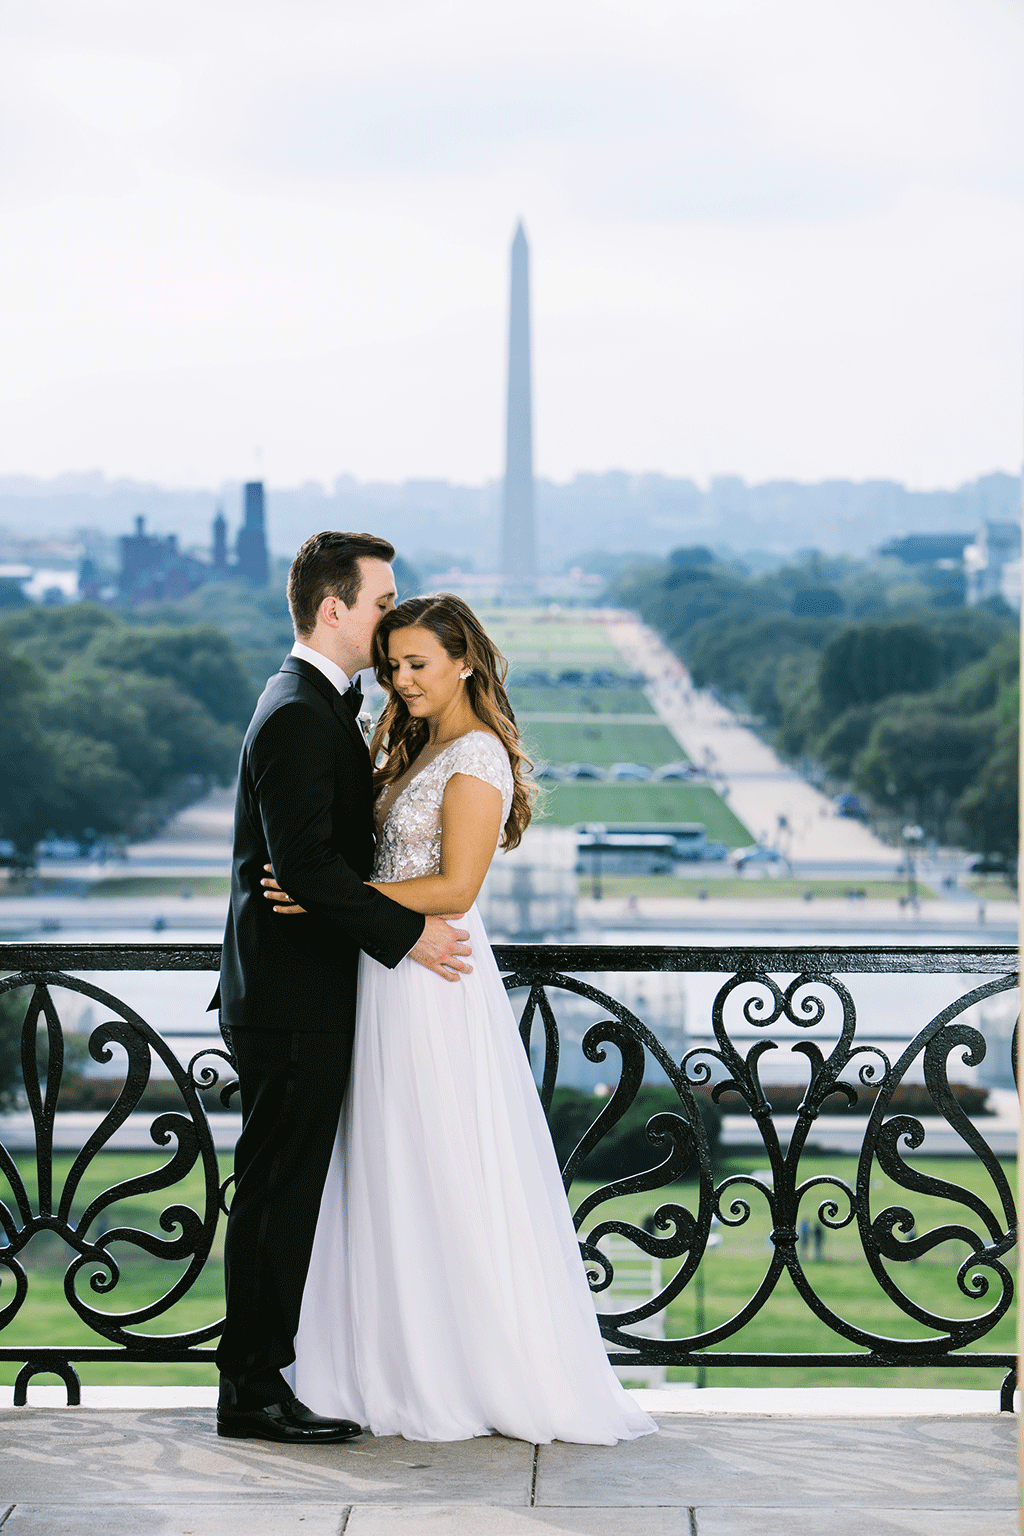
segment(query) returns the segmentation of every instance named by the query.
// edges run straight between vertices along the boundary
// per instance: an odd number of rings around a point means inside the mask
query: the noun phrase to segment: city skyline
[[[534,477],[538,571],[547,573],[597,559],[627,552],[657,558],[680,546],[707,545],[739,555],[797,557],[811,548],[861,559],[897,536],[973,533],[986,521],[1015,521],[1020,513],[1021,477],[998,473],[946,490],[914,491],[894,482],[747,483],[724,476],[703,488],[688,480],[656,475],[637,477],[614,473],[578,476],[562,485],[540,476]],[[268,540],[273,556],[290,558],[313,528],[369,528],[385,536],[415,562],[424,557],[469,571],[499,571],[502,480],[471,486],[429,479],[388,484],[341,477],[332,485],[269,486]],[[0,543],[10,561],[23,558],[18,551],[48,540],[82,542],[120,537],[140,513],[157,535],[177,534],[185,551],[217,551],[217,512],[245,497],[241,482],[185,491],[129,480],[109,481],[96,474],[47,482],[0,478]]]
[[[90,470],[190,487],[259,477],[275,485],[336,479],[490,481],[501,475],[507,228],[522,211],[542,259],[534,269],[535,472],[561,482],[580,470],[765,479],[892,478],[916,487],[950,486],[1021,463],[1024,229],[1021,114],[1015,63],[1024,42],[1024,14],[1003,0],[780,1],[768,11],[751,0],[632,7],[569,0],[555,12],[529,0],[511,17],[458,1],[335,7],[321,1],[169,5],[81,12],[65,0],[5,17],[0,128],[17,149],[0,172],[5,204],[4,284],[0,284],[0,475]]]

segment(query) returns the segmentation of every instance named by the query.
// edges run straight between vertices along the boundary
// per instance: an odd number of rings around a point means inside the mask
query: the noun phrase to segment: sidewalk
[[[582,880],[578,910],[580,927],[652,933],[664,929],[697,934],[702,931],[744,933],[756,945],[758,932],[793,934],[793,943],[815,942],[799,934],[886,935],[885,944],[951,943],[982,946],[1017,942],[1018,908],[1013,901],[987,901],[983,921],[979,921],[976,908],[963,903],[927,899],[914,910],[891,898],[798,897],[719,897],[710,878],[706,883],[707,899],[692,895],[644,897],[605,896],[597,902],[587,892],[591,887],[589,880]],[[689,878],[700,879],[700,865]]]
[[[727,790],[728,804],[758,842],[781,847],[792,860],[824,860],[878,864],[888,872],[900,855],[857,821],[837,817],[829,799],[803,779],[708,691],[694,688],[686,668],[652,631],[631,615],[624,613],[606,619],[607,630],[629,666],[649,678],[648,697],[693,762],[708,767]],[[786,840],[781,842],[779,817],[785,817],[788,830]]]
[[[209,1407],[22,1409],[0,1415],[0,1525],[6,1536],[339,1536],[556,1536],[863,1536],[1006,1536],[1016,1536],[1015,1416],[988,1411],[995,1393],[902,1393],[857,1389],[761,1393],[723,1390],[644,1393],[645,1407],[662,1396],[673,1411],[657,1412],[661,1433],[614,1447],[527,1444],[498,1437],[440,1445],[366,1436],[350,1445],[313,1451],[217,1439]],[[674,1411],[685,1400],[731,1397],[756,1403]],[[793,1400],[772,1410],[772,1398]]]

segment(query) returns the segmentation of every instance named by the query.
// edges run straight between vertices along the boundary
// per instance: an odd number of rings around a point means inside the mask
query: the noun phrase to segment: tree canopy
[[[837,788],[853,788],[887,810],[920,822],[937,837],[963,839],[982,851],[1015,855],[1017,839],[1017,732],[1019,645],[1016,619],[1007,609],[954,607],[915,573],[881,561],[870,565],[813,554],[799,564],[755,577],[701,549],[687,548],[658,565],[635,567],[618,577],[615,595],[665,636],[689,667],[696,685],[715,688],[725,699],[755,716],[784,756],[821,763]]]
[[[832,715],[837,715],[852,706],[874,703],[893,694],[926,692],[935,686],[940,676],[940,653],[935,639],[922,625],[913,623],[868,624],[846,626],[829,640],[822,651],[818,673],[818,687],[823,707]]]
[[[229,783],[235,770],[242,732],[255,700],[253,687],[230,641],[210,626],[143,627],[126,623],[96,604],[14,610],[0,624],[0,691],[4,700],[4,729],[0,739],[0,834],[27,852],[48,832],[86,841],[97,835],[134,835],[150,829],[213,782]]]

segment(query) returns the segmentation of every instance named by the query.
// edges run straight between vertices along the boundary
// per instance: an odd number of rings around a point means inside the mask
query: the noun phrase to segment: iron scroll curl
[[[13,1281],[14,1295],[0,1309],[0,1331],[11,1323],[29,1298],[31,1285],[22,1255],[34,1236],[43,1232],[58,1235],[71,1251],[62,1286],[69,1307],[94,1334],[134,1358],[163,1359],[188,1356],[220,1334],[223,1319],[174,1333],[146,1332],[145,1325],[164,1315],[192,1290],[209,1260],[221,1211],[221,1177],[213,1137],[200,1094],[218,1081],[215,1068],[196,1075],[197,1057],[185,1068],[166,1042],[135,1010],[106,990],[71,974],[56,972],[19,972],[0,979],[0,994],[28,993],[21,1033],[22,1078],[34,1136],[35,1200],[16,1158],[0,1144],[0,1175],[10,1197],[0,1201],[0,1269]],[[118,1050],[125,1055],[124,1080],[117,1097],[74,1157],[58,1188],[54,1187],[54,1125],[65,1068],[64,1036],[54,991],[72,991],[98,1005],[109,1015],[89,1032],[88,1051],[96,1063],[109,1064]],[[101,1156],[142,1100],[157,1060],[180,1094],[181,1109],[154,1113],[149,1130],[155,1153],[169,1153],[158,1165],[92,1193]],[[110,1312],[90,1298],[117,1298],[125,1257],[133,1251],[168,1263],[173,1272],[158,1296]],[[158,1213],[155,1232],[126,1221],[110,1223],[122,1201],[175,1189],[199,1165],[202,1195],[198,1209],[184,1200],[171,1201]],[[56,1370],[70,1383],[75,1374],[69,1360],[53,1357],[41,1369]],[[23,1399],[29,1377],[22,1371],[16,1395]]]
[[[949,1081],[951,1061],[973,1070],[982,1060],[986,1042],[965,1015],[972,1006],[1016,986],[1013,950],[925,947],[850,951],[518,945],[494,948],[508,990],[526,992],[520,1030],[526,1050],[539,1035],[539,1100],[549,1116],[569,1061],[561,999],[585,999],[596,1012],[577,1048],[614,1083],[563,1160],[563,1173],[602,1332],[616,1365],[822,1367],[965,1366],[1006,1372],[1001,1406],[1012,1408],[1014,1354],[989,1343],[1012,1305],[1016,1218],[1011,1187],[978,1122],[965,1115]],[[74,1403],[80,1396],[74,1361],[210,1363],[222,1320],[163,1334],[154,1325],[194,1290],[210,1259],[231,1180],[218,1158],[206,1107],[215,1092],[227,1106],[235,1090],[228,1054],[212,1043],[184,1062],[136,1010],[74,971],[215,970],[217,946],[46,945],[0,945],[0,993],[25,995],[21,1064],[35,1148],[26,1158],[0,1143],[0,1357],[21,1364],[14,1400],[23,1404],[32,1375],[56,1371]],[[54,1159],[55,1114],[66,1067],[59,994],[65,988],[104,1010],[88,1044],[97,1063],[124,1053],[125,1081],[116,1101],[66,1163]],[[851,977],[888,972],[986,976],[922,1027],[894,1062],[860,1033]],[[580,978],[589,971],[704,972],[718,976],[707,1037],[673,1058],[641,1012]],[[66,1302],[94,1345],[15,1345],[12,1324],[32,1302],[34,1275],[24,1253],[34,1234],[59,1235],[71,1250],[64,1277]],[[763,1262],[732,1316],[698,1324],[688,1300],[702,1280],[713,1234],[751,1229],[755,1214],[769,1232]],[[807,1216],[853,1245],[896,1322],[877,1333],[864,1328],[808,1264],[799,1229]],[[655,1066],[672,1091],[645,1123],[650,1165],[580,1192],[589,1156],[635,1107],[648,1070]],[[743,1329],[762,1314],[787,1276],[808,1311],[829,1330],[836,1347],[801,1354],[744,1348]],[[102,1156],[129,1115],[146,1109],[145,1091],[157,1062],[181,1101],[152,1115],[153,1167],[105,1185]],[[850,1181],[808,1167],[818,1118],[869,1089],[875,1094]],[[719,1171],[701,1110],[701,1096],[746,1119],[764,1174]],[[763,1085],[767,1057],[783,1043],[805,1064],[806,1086],[792,1122],[782,1126]],[[939,1122],[955,1133],[987,1192],[958,1184],[944,1167],[915,1157]],[[662,1277],[656,1294],[622,1303],[613,1295],[621,1245],[647,1260]],[[132,1252],[166,1274],[158,1295],[122,1304]],[[929,1097],[928,1114],[907,1114],[896,1095],[910,1075],[922,1072]],[[117,1218],[121,1203],[156,1194],[164,1198],[151,1224]],[[929,1266],[944,1277],[943,1305],[923,1301],[914,1277]],[[647,1193],[657,1207],[645,1225],[624,1216],[616,1200]],[[650,1325],[670,1310],[675,1336],[649,1337]],[[937,1200],[945,1214],[929,1224],[927,1206]]]
[[[562,1175],[569,1193],[588,1155],[635,1102],[649,1060],[657,1062],[679,1097],[679,1108],[648,1121],[648,1139],[670,1145],[669,1156],[645,1172],[612,1181],[588,1195],[574,1211],[581,1250],[595,1298],[610,1290],[615,1266],[599,1245],[611,1233],[660,1260],[683,1260],[659,1293],[643,1306],[597,1314],[614,1363],[637,1365],[753,1364],[767,1356],[722,1351],[765,1308],[786,1273],[809,1311],[858,1354],[842,1354],[843,1364],[1000,1364],[1012,1370],[1013,1356],[988,1357],[969,1349],[993,1330],[1013,1302],[1013,1279],[1005,1258],[1016,1243],[1016,1215],[1009,1181],[984,1137],[964,1112],[951,1090],[945,1064],[958,1047],[968,1065],[978,1065],[985,1053],[984,1036],[959,1019],[971,1006],[1017,985],[1016,974],[1004,974],[968,991],[921,1028],[894,1064],[876,1043],[858,1044],[856,1007],[848,985],[830,972],[804,969],[785,983],[763,969],[745,968],[724,980],[711,1007],[713,1040],[693,1047],[676,1064],[644,1022],[613,997],[566,973],[531,965],[505,975],[507,989],[530,988],[520,1028],[528,1055],[536,1018],[545,1025],[541,1101],[550,1114],[560,1061],[556,995],[563,991],[587,998],[610,1015],[583,1036],[584,1055],[601,1062],[610,1046],[620,1059],[620,1079],[566,1160]],[[752,1216],[752,1198],[762,1202],[770,1220],[769,1250],[762,1278],[730,1318],[686,1335],[653,1339],[629,1329],[663,1310],[690,1285],[707,1251],[712,1217],[725,1229],[743,1227]],[[886,1299],[917,1325],[918,1337],[867,1329],[824,1296],[807,1271],[798,1238],[806,1202],[825,1230],[856,1229],[865,1260]],[[918,1146],[926,1133],[920,1119],[889,1113],[893,1095],[920,1056],[935,1113],[957,1132],[993,1181],[997,1204],[912,1166],[898,1150],[900,1142]],[[853,1104],[864,1087],[877,1093],[864,1135],[855,1184],[828,1173],[802,1174],[801,1163],[816,1121],[830,1100]],[[694,1098],[695,1089],[747,1112],[763,1147],[769,1178],[734,1173],[716,1182],[707,1140]],[[764,1057],[779,1048],[769,1033],[778,1024],[790,1026],[789,1049],[807,1060],[807,1085],[785,1146],[760,1074]],[[952,1243],[968,1245],[967,1258],[957,1255],[950,1272],[967,1313],[925,1307],[893,1277],[893,1268]],[[695,1158],[700,1168],[693,1209],[674,1198],[659,1207],[652,1224],[665,1238],[627,1221],[610,1218],[583,1232],[590,1215],[620,1195],[666,1188],[676,1195],[682,1171]],[[921,1237],[913,1236],[915,1214],[907,1205],[872,1211],[872,1167],[913,1193],[959,1203],[970,1220],[940,1223]],[[823,1046],[811,1035],[839,1009],[839,1032]],[[731,1013],[759,1038],[741,1046],[729,1021]],[[799,1358],[813,1364],[840,1357],[821,1354]],[[810,1037],[792,1039],[793,1027]],[[796,1363],[774,1355],[773,1363]]]

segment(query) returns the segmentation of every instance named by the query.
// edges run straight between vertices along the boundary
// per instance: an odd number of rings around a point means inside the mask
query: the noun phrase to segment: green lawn
[[[583,782],[568,784],[545,784],[537,821],[570,826],[582,822],[703,822],[709,838],[734,847],[749,845],[755,839],[710,785],[670,784],[616,785]],[[512,663],[513,671],[542,666],[552,672],[603,665],[620,672],[625,665],[603,625],[593,619],[550,614],[547,610],[494,609],[480,613],[488,631]],[[603,767],[622,761],[642,762],[652,767],[686,758],[685,752],[651,710],[651,726],[554,723],[523,721],[522,730],[527,749],[534,760],[557,762],[585,761]],[[528,713],[645,713],[652,708],[640,690],[559,688],[513,689],[513,708]]]
[[[608,897],[694,897],[703,892],[709,901],[726,898],[786,898],[803,897],[807,891],[813,892],[812,900],[823,898],[846,898],[851,888],[863,893],[866,898],[895,900],[906,895],[906,881],[880,881],[846,882],[831,880],[794,880],[786,878],[752,878],[717,873],[723,865],[711,865],[707,873],[679,879],[672,876],[601,876],[603,894]],[[580,880],[581,893],[588,896],[592,883],[588,874]],[[939,899],[922,887],[918,892],[922,901]],[[851,910],[857,910],[851,901]]]
[[[514,686],[515,669],[513,669],[509,695],[515,714],[533,712],[579,714],[649,714],[654,722],[657,718],[655,710],[642,690],[620,687],[585,689],[562,686],[546,688]]]
[[[636,762],[652,767],[667,763],[685,760],[686,754],[669,730],[655,718],[650,725],[553,723],[528,721],[521,724],[521,734],[534,761],[546,761],[563,764],[575,761],[583,761],[606,767],[617,762]]]
[[[968,889],[977,896],[989,900],[1016,900],[1018,894],[1016,886],[1007,877],[1000,875],[970,876],[965,882]]]
[[[927,1337],[929,1333],[887,1299],[865,1264],[855,1226],[826,1234],[823,1261],[805,1261],[817,1291],[844,1317],[864,1328],[894,1338]],[[770,1222],[763,1198],[752,1193],[750,1219],[740,1228],[719,1228],[723,1240],[703,1260],[705,1326],[731,1319],[755,1292],[770,1260]],[[40,1234],[27,1252],[30,1280],[29,1298],[2,1337],[5,1345],[103,1343],[68,1309],[61,1284],[68,1251],[51,1234]],[[707,1370],[707,1385],[799,1385],[998,1386],[999,1372],[934,1367],[838,1371],[823,1366],[772,1370],[749,1368]],[[738,1351],[832,1351],[852,1348],[812,1315],[787,1277],[781,1279],[771,1300],[742,1332],[716,1347]],[[960,1240],[944,1243],[913,1263],[888,1266],[916,1302],[955,1317],[977,1316],[990,1302],[972,1302],[956,1289],[956,1269],[968,1250]],[[213,1255],[196,1287],[168,1314],[138,1331],[166,1333],[211,1322],[222,1316],[222,1221]],[[142,1257],[124,1257],[121,1282],[107,1298],[82,1290],[92,1303],[116,1313],[162,1294],[179,1267]],[[875,1166],[872,1180],[873,1212],[893,1203],[912,1207],[921,1236],[939,1224],[958,1223],[977,1228],[978,1217],[953,1201],[915,1195],[891,1186]],[[215,1384],[214,1367],[82,1364],[79,1373],[89,1383]],[[590,1214],[583,1231],[613,1216],[639,1224],[663,1202],[694,1206],[694,1184],[621,1197]],[[169,1203],[188,1203],[199,1209],[200,1182],[194,1171],[187,1182],[162,1196],[132,1197],[111,1212],[111,1224],[144,1226],[156,1233],[158,1212]],[[919,1160],[930,1173],[973,1190],[997,1209],[994,1186],[977,1161]],[[114,1179],[132,1176],[154,1161],[141,1155],[104,1154],[94,1161],[89,1196]],[[693,1283],[667,1308],[666,1337],[685,1337],[694,1333],[697,1290]],[[828,1174],[855,1182],[854,1158],[805,1156],[801,1177]],[[1013,1309],[976,1348],[987,1351],[1012,1351],[1014,1344]],[[724,1161],[718,1178],[765,1166],[749,1159]],[[817,1203],[832,1192],[806,1196],[801,1214],[813,1222]],[[574,1209],[596,1186],[579,1181],[570,1192]],[[19,1367],[13,1361],[0,1363],[0,1382],[11,1385]],[[66,1174],[71,1158],[55,1157],[55,1190]],[[667,1283],[682,1261],[669,1259],[662,1264],[662,1284]],[[669,1368],[669,1380],[692,1380],[695,1372]],[[0,1299],[7,1301],[12,1291],[4,1270]],[[1013,1187],[1016,1170],[1011,1163],[1004,1169]],[[25,1174],[34,1168],[27,1158],[18,1157]]]
[[[155,876],[147,877],[142,876],[110,877],[101,880],[88,889],[88,897],[109,898],[168,896],[182,896],[185,892],[193,896],[227,896],[230,890],[230,876],[201,875],[184,877]]]
[[[672,783],[628,785],[580,782],[568,784],[545,784],[539,822],[569,826],[584,822],[702,822],[710,840],[723,842],[732,847],[749,846],[755,839],[710,786]]]
[[[595,619],[571,618],[565,615],[552,615],[545,609],[480,609],[479,616],[489,635],[502,653],[518,668],[544,667],[557,672],[572,668],[603,667],[624,671],[625,665],[620,654],[601,623]]]

